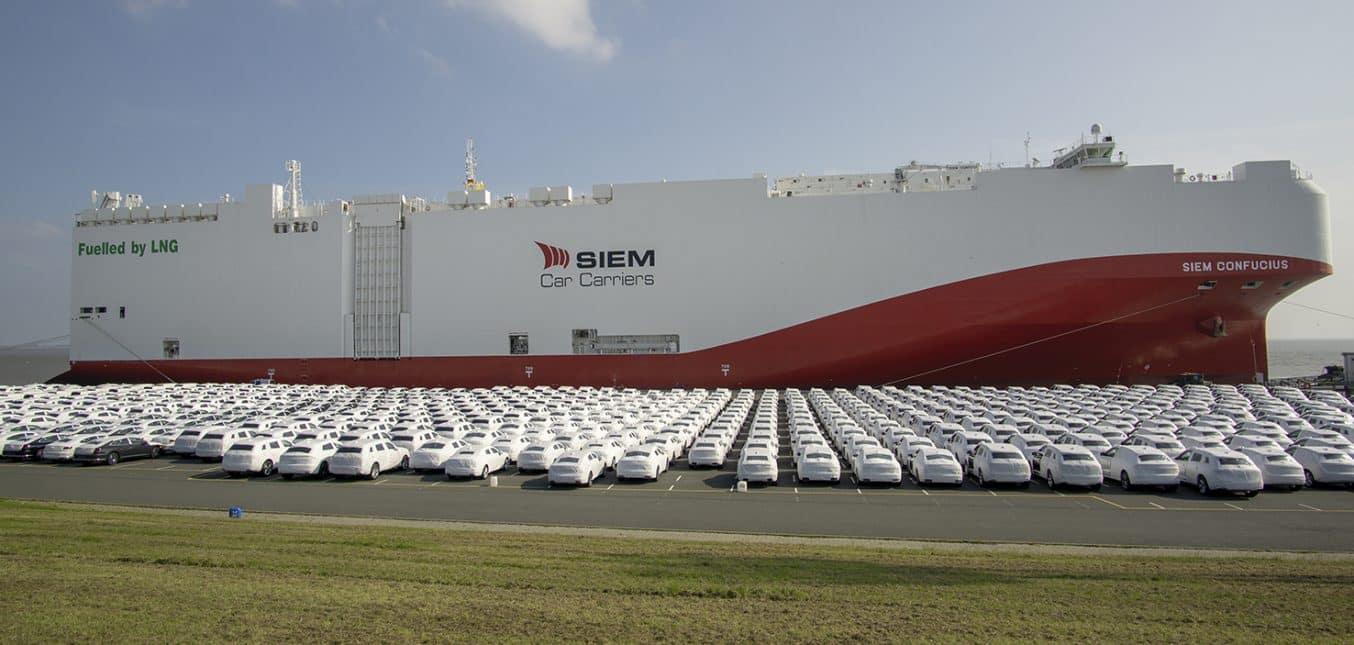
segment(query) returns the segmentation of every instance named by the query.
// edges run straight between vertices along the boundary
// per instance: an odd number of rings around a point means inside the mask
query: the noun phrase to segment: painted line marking
[[[1303,504],[1299,504],[1297,505],[1312,511],[1317,511],[1319,512],[1323,510],[1309,505]]]
[[[431,483],[430,482],[429,487],[440,485],[443,482],[439,481],[435,481]]]
[[[170,465],[162,467],[154,469],[158,471],[163,471],[170,470],[176,468],[176,466],[174,465]]]
[[[924,488],[921,488],[921,492],[922,492],[924,496],[930,496],[930,494],[928,490]]]
[[[675,487],[675,483],[668,487],[667,491],[672,491]]]
[[[1163,506],[1155,502],[1149,502],[1150,505],[1160,510],[1166,510],[1166,507]]]
[[[798,495],[800,491],[799,490],[797,487],[794,487],[794,492],[797,496]]]
[[[372,483],[372,485],[379,485],[386,484],[389,480],[385,479],[381,479]]]
[[[855,490],[855,492],[859,495],[863,495],[862,491],[857,487]]]
[[[615,484],[613,483],[614,484],[610,484],[605,490],[609,491],[610,490],[613,488],[614,488]]]
[[[1052,491],[1059,496],[1061,497],[1065,497],[1066,495],[1060,491],[1059,491],[1055,489]]]
[[[682,478],[682,475],[678,475],[676,479],[675,481],[674,479],[674,485],[676,482],[680,482]]]
[[[1099,496],[1100,495],[1089,495],[1090,498],[1102,502],[1115,508],[1121,510],[1128,510],[1127,508],[1117,503]]]
[[[1235,505],[1231,503],[1224,503],[1224,505],[1229,507],[1238,511],[1244,511],[1247,510],[1243,508]]]
[[[998,496],[996,492],[992,490],[989,489],[987,492],[991,494],[993,496]]]

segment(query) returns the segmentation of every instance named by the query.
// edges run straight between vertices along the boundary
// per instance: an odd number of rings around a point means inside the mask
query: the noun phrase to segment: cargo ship
[[[478,178],[472,144],[467,147],[465,179],[442,202],[392,193],[313,203],[301,199],[299,162],[287,162],[284,183],[248,185],[241,200],[227,195],[214,203],[147,205],[139,195],[94,192],[91,207],[74,216],[69,381],[248,381],[268,376],[279,382],[377,386],[474,387],[505,385],[664,387],[775,387],[885,384],[1163,383],[1188,376],[1229,383],[1263,381],[1267,375],[1266,315],[1277,302],[1332,271],[1327,198],[1313,180],[1288,161],[1248,161],[1219,174],[1126,162],[1113,136],[1097,125],[1047,162],[996,166],[910,162],[886,172],[593,185],[587,195],[566,184],[530,188],[525,195],[494,195]]]

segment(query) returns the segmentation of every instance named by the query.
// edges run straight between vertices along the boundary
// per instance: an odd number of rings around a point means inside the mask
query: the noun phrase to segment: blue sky
[[[496,192],[523,192],[532,185],[702,178],[851,170],[883,171],[908,160],[1021,161],[1026,130],[1036,157],[1064,144],[1098,120],[1117,135],[1130,161],[1222,171],[1245,159],[1290,158],[1312,172],[1331,196],[1338,274],[1294,296],[1295,301],[1354,315],[1353,282],[1340,270],[1354,245],[1354,166],[1346,151],[1354,139],[1353,39],[1354,3],[1183,3],[971,2],[967,3],[577,0],[238,0],[11,1],[0,5],[0,241],[0,346],[61,334],[67,327],[71,215],[88,204],[90,189],[140,192],[152,203],[211,201],[248,183],[283,180],[283,160],[302,160],[306,198],[326,199],[389,191],[438,198],[460,181],[464,138],[476,138],[482,176]],[[1271,337],[1354,337],[1354,321],[1279,304],[1271,316]]]

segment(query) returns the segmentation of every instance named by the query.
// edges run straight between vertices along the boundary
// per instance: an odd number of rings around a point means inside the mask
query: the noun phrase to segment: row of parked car
[[[0,440],[5,458],[110,464],[169,453],[220,462],[229,475],[336,476],[378,477],[393,468],[443,472],[449,477],[486,477],[507,467],[546,473],[550,483],[588,485],[610,469],[621,479],[656,479],[683,458],[690,467],[723,467],[736,454],[739,480],[778,482],[781,451],[789,449],[799,481],[838,481],[845,465],[859,482],[897,484],[905,472],[920,484],[958,484],[970,477],[982,485],[1027,485],[1036,478],[1052,486],[1098,487],[1109,481],[1127,489],[1190,486],[1206,493],[1226,491],[1252,495],[1263,489],[1354,484],[1354,407],[1341,393],[1255,386],[1058,386],[1049,388],[883,387],[803,391],[655,390],[597,388],[387,389],[322,386],[188,385],[38,386],[0,388]]]

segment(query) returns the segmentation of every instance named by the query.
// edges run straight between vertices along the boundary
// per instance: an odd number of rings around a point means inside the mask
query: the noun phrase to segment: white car
[[[741,452],[737,467],[736,478],[741,481],[750,482],[766,482],[774,485],[778,482],[779,472],[776,454],[766,449],[749,449],[745,447]]]
[[[1307,486],[1324,485],[1338,485],[1346,487],[1354,487],[1354,460],[1343,450],[1326,446],[1305,446],[1293,447],[1292,456],[1302,467]]]
[[[520,435],[515,435],[503,434],[496,439],[491,445],[500,450],[506,455],[509,464],[515,464],[519,453],[530,444],[530,440]]]
[[[1177,456],[1175,461],[1180,470],[1179,481],[1183,484],[1194,486],[1200,494],[1207,495],[1220,491],[1237,492],[1252,497],[1263,489],[1262,473],[1244,454],[1223,447],[1219,448],[1191,448]]]
[[[625,449],[619,441],[602,439],[590,442],[582,449],[599,453],[603,461],[604,468],[613,469],[623,454]]]
[[[797,462],[797,479],[801,482],[826,482],[835,483],[840,481],[841,475],[841,468],[840,463],[836,456],[824,444],[815,449],[812,449],[802,455]]]
[[[1103,470],[1093,453],[1086,447],[1068,443],[1054,443],[1042,449],[1039,460],[1039,471],[1049,488],[1053,489],[1065,485],[1084,487],[1094,490],[1099,490],[1103,482]]]
[[[458,440],[447,439],[438,434],[436,439],[423,443],[410,454],[410,468],[417,472],[434,471],[444,471],[446,461],[466,444]]]
[[[332,475],[343,477],[365,476],[370,479],[377,479],[382,472],[397,469],[407,469],[409,464],[409,453],[386,439],[373,439],[364,442],[345,444],[340,446],[329,462],[329,470]]]
[[[1022,455],[1033,469],[1035,465],[1036,455],[1046,446],[1052,443],[1051,439],[1043,435],[1023,433],[1009,438],[1007,443],[1020,451]]]
[[[617,464],[616,469],[617,479],[622,480],[647,479],[655,482],[661,473],[667,470],[668,458],[662,447],[649,444],[628,448]]]
[[[249,430],[239,429],[224,428],[204,433],[199,439],[195,448],[194,455],[204,461],[221,460],[234,444],[248,440],[253,436]]]
[[[863,447],[857,453],[854,469],[856,478],[860,483],[900,484],[902,480],[902,468],[891,452],[881,447]]]
[[[235,443],[222,459],[222,469],[231,477],[242,477],[253,474],[268,477],[272,475],[278,462],[291,444],[285,439],[265,438],[261,437],[250,441]]]
[[[698,440],[689,451],[687,460],[689,468],[706,467],[722,467],[725,463],[729,447],[720,440],[702,438]]]
[[[77,446],[84,442],[103,439],[106,435],[100,434],[77,434],[67,439],[53,442],[44,447],[39,454],[39,458],[45,461],[62,462],[72,460]]]
[[[1147,487],[1158,487],[1170,491],[1177,490],[1179,483],[1179,469],[1169,455],[1153,447],[1140,445],[1130,445],[1125,443],[1102,453],[1099,457],[1105,479],[1117,481],[1124,490]]]
[[[486,478],[492,473],[502,470],[507,466],[507,453],[493,446],[468,444],[455,453],[445,462],[444,471],[448,479],[469,477]]]
[[[215,427],[197,428],[191,428],[184,431],[177,436],[173,443],[169,448],[168,451],[178,455],[193,456],[195,452],[198,441],[203,434],[213,431],[221,431],[227,429],[216,425]]]
[[[591,486],[594,480],[601,476],[605,469],[602,456],[599,452],[592,450],[576,450],[563,453],[549,467],[547,477],[548,485],[558,485]]]
[[[329,475],[329,460],[337,451],[340,445],[332,439],[315,439],[299,441],[286,450],[278,461],[277,469],[283,479],[291,479],[297,476],[317,476],[324,477]]]
[[[962,485],[964,477],[962,468],[952,453],[945,449],[932,446],[924,446],[918,445],[909,456],[909,470],[914,480],[921,485],[933,484]]]
[[[1246,445],[1238,447],[1234,441],[1232,448],[1243,454],[1253,462],[1261,471],[1262,482],[1266,488],[1287,488],[1291,490],[1301,489],[1307,484],[1302,465],[1271,440],[1259,437],[1254,438],[1269,445]]]
[[[980,485],[985,487],[994,484],[1011,484],[1028,487],[1031,480],[1031,468],[1024,456],[1015,446],[993,443],[978,445],[972,453],[969,469]]]
[[[519,472],[547,472],[550,466],[558,456],[569,450],[569,443],[552,440],[546,440],[533,443],[522,449],[517,456],[517,467]]]
[[[391,439],[394,444],[412,454],[424,444],[430,442],[438,440],[440,437],[434,430],[416,430],[410,429],[410,430],[393,434]]]
[[[911,457],[918,447],[936,447],[929,438],[920,436],[915,436],[911,437],[904,437],[895,445],[894,450],[895,456],[904,468],[909,468]]]

